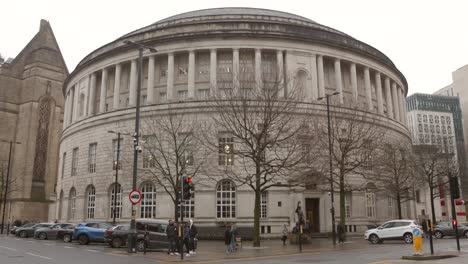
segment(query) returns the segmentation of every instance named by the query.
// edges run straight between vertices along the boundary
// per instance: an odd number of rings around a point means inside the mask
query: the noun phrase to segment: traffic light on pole
[[[460,194],[458,178],[456,177],[450,177],[450,185],[451,199],[458,199],[460,198]]]
[[[183,200],[190,200],[190,198],[192,198],[194,191],[194,187],[192,182],[192,178],[187,176],[183,176],[182,178],[183,182],[182,187],[183,187],[182,194]]]
[[[457,224],[457,220],[452,220],[452,226],[454,230],[456,228],[458,223]]]

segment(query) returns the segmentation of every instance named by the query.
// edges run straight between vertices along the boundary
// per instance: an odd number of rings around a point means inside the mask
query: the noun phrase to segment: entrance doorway
[[[305,199],[306,203],[306,209],[305,207],[306,213],[306,217],[307,221],[309,224],[309,231],[312,232],[320,232],[320,222],[319,207],[320,199],[318,198],[307,198]]]

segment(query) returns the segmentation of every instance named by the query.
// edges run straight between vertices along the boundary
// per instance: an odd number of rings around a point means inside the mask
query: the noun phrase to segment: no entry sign
[[[132,204],[135,205],[140,203],[142,196],[141,192],[138,190],[132,190],[129,194],[129,199]]]

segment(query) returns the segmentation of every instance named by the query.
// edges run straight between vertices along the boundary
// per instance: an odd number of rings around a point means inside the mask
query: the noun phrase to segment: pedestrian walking
[[[231,227],[231,243],[230,241],[231,252],[233,252],[237,249],[236,244],[237,230],[234,224]]]
[[[231,251],[231,239],[232,235],[230,226],[226,226],[226,229],[224,234],[224,238],[226,249],[226,253],[230,253]]]
[[[423,219],[421,224],[423,232],[423,237],[424,237],[428,236],[428,232],[427,223],[425,219]]]
[[[186,256],[190,256],[191,247],[190,246],[190,229],[189,224],[185,223],[183,226],[183,245],[185,246],[186,252]]]
[[[169,222],[166,232],[168,239],[169,243],[168,254],[173,255],[177,253],[176,250],[176,240],[177,228],[172,220],[169,220]]]
[[[286,241],[288,237],[289,233],[288,229],[286,224],[283,225],[282,234],[282,239],[281,239],[283,243],[283,245],[286,245]]]
[[[344,243],[344,238],[345,232],[344,227],[340,222],[337,227],[337,231],[338,235],[339,243]]]
[[[197,227],[193,224],[193,220],[191,219],[189,220],[190,226],[189,225],[190,235],[190,245],[191,251],[190,249],[190,254],[195,254],[196,252],[197,244],[198,238],[197,240],[198,231]]]

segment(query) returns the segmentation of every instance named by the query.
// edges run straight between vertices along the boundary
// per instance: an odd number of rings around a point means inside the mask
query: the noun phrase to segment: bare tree
[[[205,158],[204,148],[200,148],[198,137],[197,122],[194,116],[180,110],[170,110],[153,113],[143,119],[143,123],[141,128],[143,136],[143,171],[150,175],[151,180],[164,189],[164,190],[170,197],[174,205],[174,215],[177,219],[179,214],[178,207],[181,201],[181,176],[195,177],[194,182],[197,182],[196,177],[200,172],[205,162]]]
[[[235,182],[238,186],[245,185],[251,188],[255,194],[254,207],[254,230],[253,243],[256,247],[260,246],[260,232],[261,194],[273,187],[287,187],[297,184],[295,177],[300,174],[297,169],[303,160],[302,142],[300,136],[304,129],[308,116],[306,108],[300,108],[300,90],[289,86],[288,96],[284,98],[283,81],[277,74],[264,75],[262,82],[249,79],[249,75],[245,73],[240,76],[240,82],[231,86],[232,79],[228,85],[218,82],[217,91],[210,102],[213,110],[211,121],[213,125],[208,128],[206,134],[211,134],[209,145],[212,149],[216,149],[219,154],[218,170],[222,171],[225,177]]]
[[[397,208],[398,218],[402,220],[402,204],[412,199],[411,191],[415,183],[411,168],[411,148],[408,144],[393,142],[387,142],[379,146],[371,160],[372,164],[372,170],[364,174],[364,178],[375,183],[377,189],[383,192],[397,203]]]
[[[447,180],[443,177],[447,175],[446,171],[447,167],[447,163],[446,154],[442,153],[439,147],[435,145],[414,145],[413,150],[414,156],[413,169],[419,181],[425,185],[429,188],[431,206],[432,224],[436,221],[434,205],[434,199],[440,195],[437,190],[439,186],[447,183]]]
[[[6,195],[6,200],[9,201],[11,200],[11,195],[17,191],[19,190],[17,185],[16,185],[18,178],[13,176],[11,171],[8,173],[10,173],[9,177],[7,177],[8,170],[7,167],[7,161],[4,161],[0,160],[0,200],[2,201],[0,204],[0,209],[3,209],[3,204],[7,205],[5,204],[7,203],[3,203],[3,199],[5,196],[5,191],[7,192]],[[8,190],[6,190],[6,185],[8,185]]]
[[[340,199],[339,205],[340,215],[340,224],[345,225],[346,218],[345,211],[345,198],[346,192],[364,188],[355,184],[359,181],[356,176],[362,176],[371,169],[371,158],[385,133],[383,129],[378,125],[374,119],[366,113],[353,108],[340,108],[334,110],[333,113],[330,136],[332,145],[332,167],[333,181],[337,183],[339,187]],[[320,136],[317,146],[317,163],[327,164],[329,156],[328,147],[328,128],[322,122],[317,124],[316,128],[317,132]],[[329,175],[329,167],[322,165],[323,175]]]

